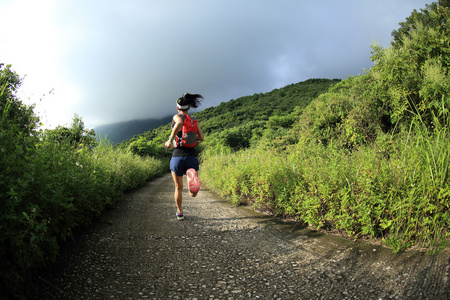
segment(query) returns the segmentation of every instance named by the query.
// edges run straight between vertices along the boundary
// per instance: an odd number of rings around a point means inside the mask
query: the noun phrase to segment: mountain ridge
[[[147,131],[161,126],[166,124],[170,122],[172,118],[172,114],[167,116],[160,119],[149,118],[147,119],[139,119],[127,121],[113,123],[96,126],[94,129],[99,140],[105,138],[114,145],[122,142],[135,136],[143,133]]]
[[[201,120],[201,127],[204,134],[218,133],[236,128],[255,121],[265,122],[272,116],[277,115],[282,116],[287,115],[293,111],[295,107],[304,108],[315,98],[320,94],[325,92],[333,85],[342,80],[338,79],[313,78],[300,82],[294,83],[263,93],[257,93],[222,102],[216,106],[207,107],[191,115]],[[119,148],[127,148],[128,145],[142,137],[149,141],[163,135],[167,136],[169,133],[172,116],[169,116],[167,121],[132,136],[117,143]]]

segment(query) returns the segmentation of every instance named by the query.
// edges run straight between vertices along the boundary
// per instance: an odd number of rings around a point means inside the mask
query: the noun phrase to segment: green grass
[[[235,205],[246,204],[266,209],[277,215],[304,221],[317,228],[340,230],[351,238],[367,237],[380,239],[395,252],[415,246],[426,249],[430,252],[440,251],[447,244],[449,217],[449,202],[450,188],[448,167],[450,163],[450,137],[447,125],[430,132],[417,124],[413,124],[414,128],[401,134],[395,138],[387,134],[379,133],[373,145],[362,146],[357,150],[351,151],[342,148],[330,141],[327,146],[314,142],[301,141],[286,152],[259,148],[232,153],[215,153],[206,151],[203,155],[202,176],[211,188],[230,198]]]

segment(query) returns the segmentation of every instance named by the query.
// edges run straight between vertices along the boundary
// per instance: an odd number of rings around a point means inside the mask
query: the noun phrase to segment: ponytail
[[[187,106],[195,108],[199,107],[200,103],[202,100],[200,99],[203,99],[203,96],[199,94],[194,94],[184,93],[183,96],[177,99],[177,105],[182,107]]]

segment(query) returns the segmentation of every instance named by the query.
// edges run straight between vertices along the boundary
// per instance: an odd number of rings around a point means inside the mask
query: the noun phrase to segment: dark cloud
[[[242,96],[267,91],[311,78],[345,78],[362,73],[372,65],[370,59],[370,45],[375,41],[387,47],[391,38],[390,33],[415,9],[423,8],[426,2],[409,0],[397,1],[384,0],[376,2],[358,1],[299,1],[293,0],[271,1],[252,0],[246,1],[132,1],[119,2],[82,1],[60,2],[58,9],[58,26],[68,35],[61,61],[61,76],[80,92],[80,101],[72,108],[82,116],[87,126],[143,118],[158,118],[172,113],[175,108],[175,99],[186,91],[200,93],[206,97],[202,107],[215,106],[221,102]]]

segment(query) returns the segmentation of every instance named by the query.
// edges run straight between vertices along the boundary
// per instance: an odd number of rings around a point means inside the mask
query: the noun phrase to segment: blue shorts
[[[199,169],[199,164],[198,160],[196,156],[184,156],[180,157],[172,157],[170,163],[170,170],[174,172],[177,176],[181,176],[185,175],[187,170],[191,168],[194,168],[197,172]]]

